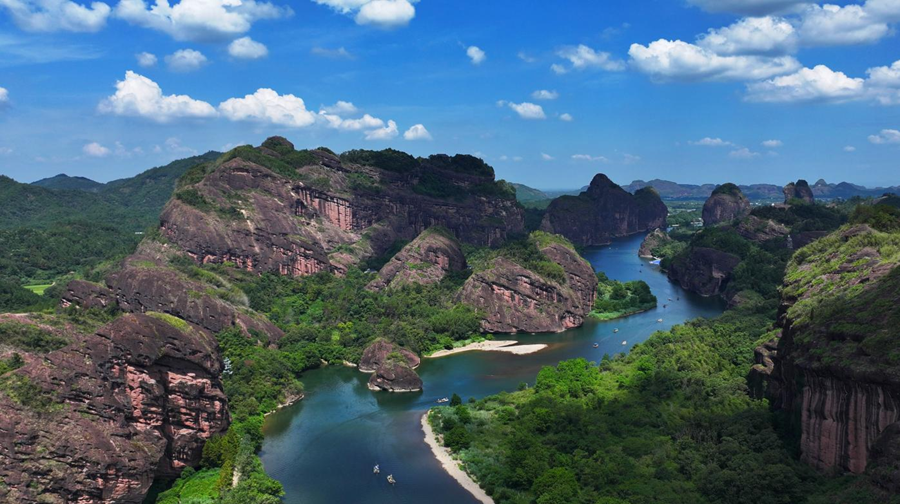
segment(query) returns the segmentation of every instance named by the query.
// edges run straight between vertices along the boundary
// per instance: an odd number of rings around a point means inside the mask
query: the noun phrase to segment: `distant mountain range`
[[[28,184],[18,182],[8,177],[0,176],[0,201],[5,202],[0,207],[0,228],[10,229],[23,227],[44,228],[60,222],[80,220],[98,224],[109,224],[121,229],[142,230],[157,221],[159,213],[172,194],[177,179],[190,168],[200,163],[214,160],[222,154],[216,152],[209,152],[205,154],[175,161],[165,166],[150,169],[134,177],[117,180],[104,184],[82,177],[72,177],[62,174]]]
[[[667,180],[655,179],[648,181],[636,180],[623,188],[632,193],[644,187],[651,186],[658,191],[664,199],[707,199],[717,186],[713,184],[696,185],[688,184],[681,184]],[[811,188],[817,198],[828,199],[839,198],[846,199],[854,197],[876,197],[888,193],[900,193],[900,186],[869,188],[844,182],[836,184],[830,184],[820,178]],[[770,199],[783,199],[783,187],[772,184],[753,184],[751,185],[739,185],[742,192],[751,200]]]

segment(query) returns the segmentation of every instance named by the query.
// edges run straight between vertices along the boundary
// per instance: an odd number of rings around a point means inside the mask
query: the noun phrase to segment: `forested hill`
[[[97,192],[103,188],[104,184],[84,177],[76,176],[72,177],[65,174],[58,174],[56,176],[39,180],[31,183],[31,185],[42,187],[48,189],[66,189],[79,190],[91,192]]]
[[[34,184],[24,184],[0,175],[0,198],[4,203],[0,209],[0,228],[49,228],[60,222],[78,220],[113,226],[124,230],[139,231],[154,223],[161,209],[171,195],[177,179],[192,166],[217,158],[220,154],[216,152],[209,152],[205,154],[175,161],[165,166],[151,169],[131,178],[121,179],[105,184],[91,185],[89,179],[57,176]]]

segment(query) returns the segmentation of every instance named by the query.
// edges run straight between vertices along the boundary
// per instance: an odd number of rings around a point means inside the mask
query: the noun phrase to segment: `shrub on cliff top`
[[[419,165],[418,161],[410,155],[404,152],[389,148],[380,151],[362,150],[350,150],[340,155],[341,162],[370,166],[384,170],[399,173],[407,173],[416,170]]]

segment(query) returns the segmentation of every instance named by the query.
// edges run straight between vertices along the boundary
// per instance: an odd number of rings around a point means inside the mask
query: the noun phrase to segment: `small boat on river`
[[[623,346],[627,345],[627,341],[623,340],[622,343]]]
[[[617,329],[616,327],[613,332],[616,333],[620,332],[619,331],[618,327]]]
[[[392,485],[394,485],[396,482],[392,475],[388,475],[387,478],[388,483]]]
[[[593,348],[599,348],[599,344],[598,343],[594,343],[593,346]]]
[[[380,468],[378,464],[376,464],[373,469],[373,474],[377,474],[376,475],[380,473]]]
[[[441,404],[450,402],[449,401],[449,398],[445,397],[437,400],[437,403]]]

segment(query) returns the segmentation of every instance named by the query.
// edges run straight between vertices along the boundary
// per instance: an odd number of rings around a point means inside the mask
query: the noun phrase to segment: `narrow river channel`
[[[365,387],[369,376],[350,368],[335,366],[309,372],[302,377],[307,397],[301,402],[270,416],[264,428],[265,440],[261,456],[267,473],[283,483],[286,493],[283,501],[288,504],[371,504],[394,503],[427,504],[476,504],[476,500],[445,473],[425,443],[419,422],[421,415],[440,398],[456,393],[465,399],[482,397],[504,391],[514,391],[522,381],[532,384],[541,367],[580,356],[598,362],[603,355],[624,352],[651,336],[653,332],[699,317],[715,317],[725,309],[717,299],[705,299],[686,292],[671,282],[653,265],[637,256],[643,234],[618,240],[607,246],[586,250],[585,256],[597,271],[604,271],[610,278],[623,281],[645,280],[659,300],[658,309],[623,319],[606,322],[588,322],[582,327],[559,334],[518,335],[514,338],[523,344],[546,343],[548,348],[535,354],[519,356],[498,352],[470,352],[439,359],[424,359],[418,371],[424,382],[424,392],[412,394],[373,393]],[[398,482],[393,488],[385,481],[384,474],[392,473]],[[371,469],[376,463],[381,465],[382,475],[374,476]]]

